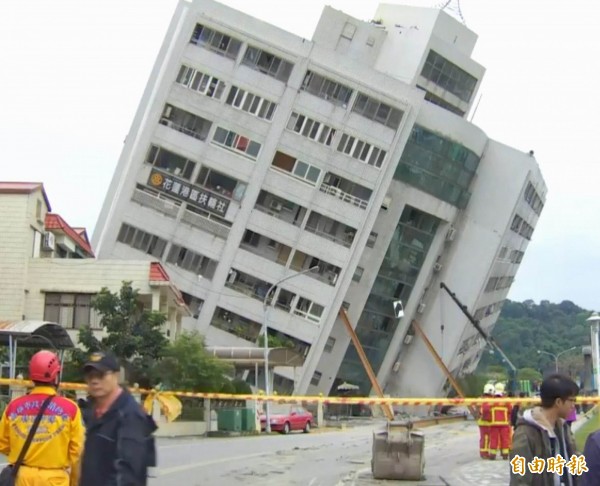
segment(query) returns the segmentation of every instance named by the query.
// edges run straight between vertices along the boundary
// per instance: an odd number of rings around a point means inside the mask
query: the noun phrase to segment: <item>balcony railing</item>
[[[177,217],[181,203],[156,195],[143,191],[139,189],[135,189],[131,199],[144,207],[149,207],[170,217],[175,218]]]
[[[351,246],[356,232],[345,232],[343,236],[337,234],[335,235],[325,232],[317,228],[312,227],[307,224],[305,228],[308,231],[321,237],[325,238],[338,244],[340,244],[348,248]]]
[[[203,132],[197,132],[166,118],[162,118],[159,123],[175,130],[205,142],[207,135],[207,131]]]
[[[229,227],[210,219],[210,216],[206,217],[186,209],[181,220],[181,221],[221,238],[227,239],[230,229]]]
[[[362,209],[366,209],[368,202],[364,200],[350,194],[346,193],[340,189],[336,187],[327,184],[323,182],[320,187],[320,191],[330,195],[334,196],[343,201],[354,205]]]

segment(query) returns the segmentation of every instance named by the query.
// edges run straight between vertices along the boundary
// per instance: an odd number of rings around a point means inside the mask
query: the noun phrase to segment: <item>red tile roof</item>
[[[87,253],[90,257],[94,257],[94,254],[90,245],[86,238],[84,238],[76,231],[72,227],[68,225],[60,215],[47,212],[45,220],[45,228],[49,230],[56,229],[63,231],[68,236]]]
[[[169,287],[175,295],[176,300],[178,305],[183,307],[187,309],[187,306],[179,289],[172,283],[168,274],[162,265],[158,262],[151,262],[150,267],[149,275],[149,279],[150,283],[167,282]],[[191,315],[188,308],[187,312]]]
[[[14,182],[0,181],[0,193],[9,194],[29,194],[39,189],[41,189],[45,202],[49,211],[51,211],[51,207],[43,185],[42,183],[36,182]]]
[[[166,271],[159,262],[151,262],[150,266],[149,279],[152,282],[160,281],[169,282],[170,279]]]

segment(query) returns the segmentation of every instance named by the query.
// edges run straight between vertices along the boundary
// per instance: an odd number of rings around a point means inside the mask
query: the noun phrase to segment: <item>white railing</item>
[[[163,118],[160,120],[160,124],[161,124],[192,137],[193,137],[202,141],[206,140],[206,136],[201,133],[191,130],[168,119]]]
[[[227,239],[230,230],[229,227],[214,221],[206,217],[188,210],[185,210],[181,221],[208,232],[224,239]]]
[[[152,208],[168,216],[175,218],[177,217],[181,203],[164,198],[139,189],[135,189],[132,198],[133,201],[138,203],[143,206]]]
[[[347,193],[336,187],[327,184],[323,182],[320,187],[320,191],[330,195],[334,196],[343,201],[354,205],[362,209],[366,209],[368,203],[369,202]]]
[[[350,240],[350,232],[342,237],[325,232],[317,228],[314,228],[307,225],[305,228],[308,231],[319,236],[327,239],[334,242],[342,245],[346,247],[350,247],[352,243]],[[352,234],[352,239],[354,236]]]

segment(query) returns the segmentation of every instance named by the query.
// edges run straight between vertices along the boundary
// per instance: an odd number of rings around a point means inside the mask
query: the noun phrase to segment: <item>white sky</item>
[[[480,36],[473,57],[488,69],[480,91],[482,98],[474,120],[492,138],[526,151],[533,149],[549,187],[548,201],[509,297],[516,300],[547,299],[556,302],[567,299],[590,309],[600,310],[600,292],[596,285],[600,268],[600,162],[594,140],[599,140],[600,89],[600,43],[596,35],[600,24],[600,4],[589,0],[506,0],[502,1],[462,0],[461,7],[467,25]],[[86,226],[91,234],[133,117],[177,1],[171,0],[1,0],[0,7],[0,138],[3,150],[0,166],[0,180],[44,181],[53,209],[74,226]],[[261,0],[226,0],[222,2],[310,40],[325,2],[362,20],[372,20],[378,0],[304,0],[300,2]],[[442,3],[435,0],[417,0],[409,3],[430,6]]]

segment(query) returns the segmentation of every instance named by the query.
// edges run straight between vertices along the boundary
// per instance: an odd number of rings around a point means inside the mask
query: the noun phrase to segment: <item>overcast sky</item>
[[[600,140],[600,88],[600,43],[596,37],[600,22],[600,5],[590,0],[508,0],[500,1],[462,0],[461,7],[467,26],[480,35],[473,58],[488,69],[481,88],[481,101],[474,120],[490,137],[525,151],[534,150],[549,188],[547,203],[509,296],[513,300],[546,299],[557,302],[567,299],[589,309],[600,310],[600,162],[595,142]],[[44,182],[53,210],[63,216],[73,226],[86,226],[91,234],[133,117],[177,1],[171,0],[1,0],[0,5],[0,135],[2,150],[0,179]],[[373,18],[378,0],[304,0],[300,2],[262,0],[226,0],[222,2],[304,37],[310,39],[325,3],[365,21]],[[434,6],[445,2],[423,1],[389,2]]]

